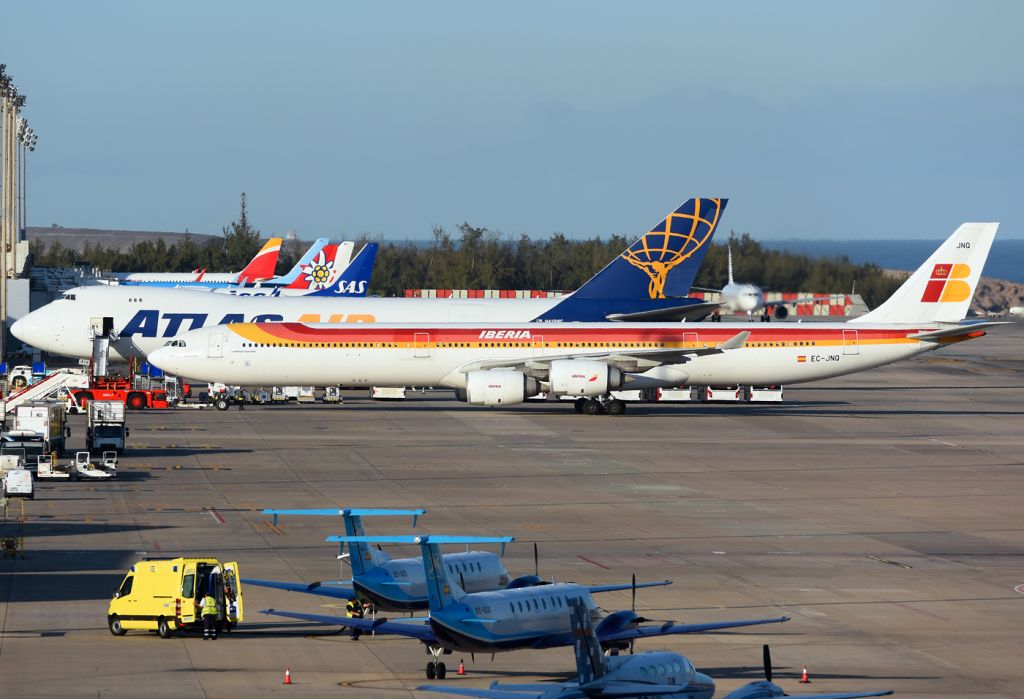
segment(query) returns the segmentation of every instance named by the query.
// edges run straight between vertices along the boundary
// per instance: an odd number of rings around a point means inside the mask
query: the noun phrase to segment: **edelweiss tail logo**
[[[650,279],[648,292],[651,299],[665,298],[664,290],[668,273],[675,267],[690,257],[709,240],[718,220],[722,208],[720,199],[695,199],[671,214],[662,222],[646,234],[622,254],[623,258],[646,273]]]
[[[971,297],[971,289],[969,284],[963,280],[970,276],[971,270],[967,264],[939,264],[934,267],[921,299],[924,303],[947,302],[962,302]]]
[[[334,265],[334,261],[328,259],[324,251],[322,249],[318,254],[308,265],[305,265],[300,269],[305,276],[305,280],[309,285],[309,289],[321,290],[325,288],[333,275]]]

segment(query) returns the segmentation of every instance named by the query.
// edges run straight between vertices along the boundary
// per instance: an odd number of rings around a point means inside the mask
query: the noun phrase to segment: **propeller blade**
[[[535,569],[535,576],[539,577],[539,555],[538,546],[537,542],[534,542],[533,549]]]
[[[636,581],[636,577],[635,572],[632,576],[632,600],[631,609],[635,614],[636,608],[636,600],[637,592]]]
[[[767,682],[772,682],[772,666],[769,645],[764,643],[763,648],[763,666],[765,678]]]

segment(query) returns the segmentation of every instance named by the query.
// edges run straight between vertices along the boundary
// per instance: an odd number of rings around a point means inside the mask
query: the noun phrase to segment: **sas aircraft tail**
[[[314,289],[305,295],[316,296],[365,297],[367,293],[379,247],[378,243],[372,242],[366,244],[347,266],[335,267],[336,271],[333,279],[328,285],[321,289]],[[343,245],[352,245],[352,243],[344,243]]]
[[[874,310],[848,322],[855,323],[958,323],[966,317],[975,291],[999,224],[995,223],[964,223],[894,292],[892,296]]]
[[[236,279],[236,283],[251,283],[273,278],[283,239],[279,238],[270,238],[257,254],[239,274]],[[201,280],[202,272],[196,280]]]

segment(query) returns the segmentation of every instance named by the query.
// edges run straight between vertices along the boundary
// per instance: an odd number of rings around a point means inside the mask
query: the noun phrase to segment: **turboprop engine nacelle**
[[[621,387],[623,380],[622,372],[601,362],[589,360],[556,360],[551,362],[549,372],[551,391],[557,395],[584,396],[600,396]]]
[[[519,404],[524,402],[526,398],[538,394],[540,390],[538,382],[519,371],[495,369],[468,372],[466,380],[465,399],[469,404],[490,406]]]

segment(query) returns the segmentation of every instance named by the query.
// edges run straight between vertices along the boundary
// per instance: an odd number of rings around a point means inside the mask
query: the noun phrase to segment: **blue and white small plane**
[[[348,556],[352,571],[352,581],[300,583],[258,579],[242,579],[245,584],[343,599],[359,598],[370,601],[381,611],[405,611],[427,610],[428,603],[423,561],[420,557],[392,559],[389,554],[360,541],[350,543]],[[451,571],[460,575],[468,593],[538,583],[534,576],[525,576],[512,580],[499,555],[484,550],[444,554],[444,564]],[[351,537],[365,537],[363,518],[369,516],[412,516],[414,528],[419,517],[427,512],[423,509],[264,509],[263,514],[272,515],[275,527],[279,516],[342,516],[346,534]],[[339,545],[339,558],[344,557],[344,542]],[[499,543],[511,543],[512,537],[501,537]]]
[[[433,685],[420,686],[417,690],[484,699],[586,699],[594,697],[613,697],[617,699],[712,699],[716,686],[712,678],[696,670],[689,659],[676,653],[663,651],[647,652],[626,656],[605,656],[585,605],[577,600],[572,605],[572,631],[577,673],[577,680],[552,684],[506,684],[495,682],[487,689],[452,687]],[[765,646],[766,681],[751,683],[726,695],[725,699],[770,699],[787,696],[782,688],[771,682],[769,647]],[[800,699],[852,699],[890,695],[891,691],[876,692],[800,695]]]
[[[379,634],[394,634],[417,639],[426,645],[433,658],[426,668],[427,679],[443,679],[447,671],[439,656],[453,651],[491,653],[572,645],[570,621],[573,601],[578,600],[584,604],[591,618],[599,621],[595,631],[602,646],[613,650],[629,648],[637,638],[700,632],[787,621],[788,617],[695,624],[679,624],[669,621],[656,626],[643,626],[647,620],[631,610],[616,611],[604,617],[592,598],[592,593],[636,588],[638,584],[587,586],[571,583],[559,583],[467,594],[445,563],[440,551],[441,544],[468,544],[495,539],[458,536],[425,535],[398,537],[328,537],[328,541],[371,544],[378,543],[417,544],[421,548],[429,602],[429,619],[426,624],[378,619],[342,619],[332,616],[265,609],[266,614],[334,625],[340,624]],[[648,586],[660,583],[643,583]]]

